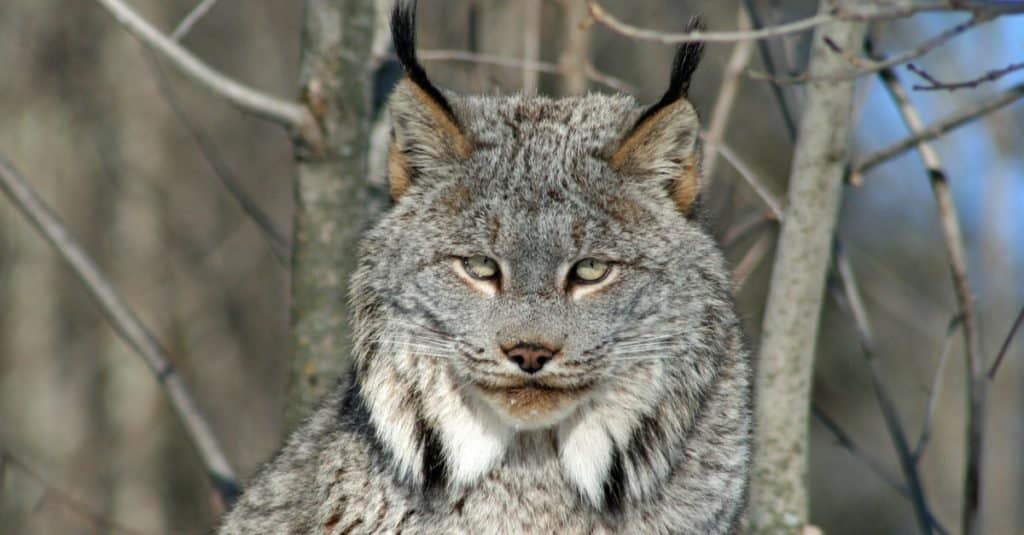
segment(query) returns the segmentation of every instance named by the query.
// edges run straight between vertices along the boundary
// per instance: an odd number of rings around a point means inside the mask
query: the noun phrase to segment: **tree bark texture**
[[[835,22],[821,27],[815,32],[809,70],[814,82],[807,84],[805,103],[790,177],[787,207],[781,229],[765,312],[759,357],[756,402],[757,431],[749,524],[752,532],[768,534],[799,533],[808,522],[808,493],[806,488],[809,410],[815,346],[834,231],[837,220],[844,167],[846,163],[854,82],[829,80],[830,75],[849,69],[849,64],[843,55],[830,50],[823,40],[827,37],[844,50],[859,50],[864,31],[864,24],[852,22]],[[821,1],[821,10],[827,9],[830,2]]]
[[[285,424],[290,429],[296,426],[348,365],[351,345],[348,310],[348,279],[355,266],[358,239],[368,218],[365,200],[369,178],[367,160],[371,115],[371,85],[367,67],[370,63],[374,26],[374,0],[306,0],[302,48],[301,95],[325,133],[324,147],[297,146],[298,165],[294,191],[295,205],[292,262],[292,331],[293,351]]]

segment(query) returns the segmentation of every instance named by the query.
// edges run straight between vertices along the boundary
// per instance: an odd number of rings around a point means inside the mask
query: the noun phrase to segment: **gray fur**
[[[680,161],[696,150],[697,119],[688,103],[663,118],[638,164],[619,171],[607,163],[642,111],[631,97],[594,95],[556,100],[539,97],[447,97],[473,152],[463,158],[448,149],[415,91],[405,82],[391,100],[398,147],[410,170],[412,185],[364,239],[352,292],[356,340],[355,369],[256,478],[226,519],[220,533],[733,533],[745,504],[750,463],[751,416],[750,367],[731,297],[730,278],[712,238],[672,201],[668,182],[679,176]],[[589,255],[612,260],[618,269],[613,281],[591,294],[574,298],[562,282],[570,265]],[[563,345],[562,353],[536,376],[527,376],[501,355],[499,344],[517,340],[540,340]],[[458,276],[452,258],[483,254],[498,260],[504,276],[496,296],[484,295]],[[538,383],[565,389],[547,398],[503,395],[501,389]]]

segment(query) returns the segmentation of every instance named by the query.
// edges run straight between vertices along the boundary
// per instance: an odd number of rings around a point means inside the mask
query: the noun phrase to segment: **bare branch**
[[[921,533],[932,534],[935,521],[928,505],[919,471],[894,399],[883,377],[874,348],[874,336],[868,319],[862,305],[862,299],[843,249],[837,247],[835,254],[839,267],[837,271],[841,282],[841,294],[837,288],[832,289],[845,299],[854,322],[854,326],[859,338],[874,393],[881,409],[886,428],[895,448],[908,489]]]
[[[733,271],[733,279],[734,293],[738,293],[742,288],[749,277],[761,263],[767,255],[771,248],[773,241],[773,236],[771,232],[765,232],[757,240],[737,264]]]
[[[916,74],[928,82],[928,85],[917,84],[913,86],[913,90],[929,91],[940,90],[953,91],[968,88],[975,88],[985,83],[997,80],[1013,72],[1024,69],[1024,62],[1012,63],[1002,68],[990,70],[978,77],[969,80],[958,82],[941,82],[935,78],[922,68],[912,63],[907,65],[908,70]]]
[[[678,44],[699,41],[710,43],[733,42],[737,41],[763,39],[782,36],[805,31],[812,29],[821,24],[834,20],[834,16],[829,13],[821,13],[812,17],[773,27],[754,30],[718,32],[704,31],[696,31],[677,33],[659,32],[630,25],[613,16],[595,0],[586,0],[592,19],[618,34],[636,39],[653,41],[665,44]]]
[[[240,491],[234,471],[199,406],[171,362],[167,353],[152,334],[128,307],[110,283],[56,216],[13,165],[0,154],[0,187],[11,201],[66,261],[96,301],[118,334],[148,365],[170,398],[171,404],[199,453],[217,493],[225,504],[229,504],[236,498]]]
[[[959,311],[963,318],[964,343],[968,369],[967,392],[968,402],[967,419],[966,473],[965,477],[962,530],[965,535],[980,533],[980,519],[978,515],[980,504],[984,417],[985,411],[986,387],[984,363],[979,352],[976,329],[977,324],[973,308],[973,298],[967,274],[966,259],[961,231],[946,174],[936,150],[924,140],[917,144],[917,148],[927,171],[936,201]],[[911,134],[920,134],[924,128],[923,122],[910,101],[909,96],[891,69],[886,69],[878,73],[897,106]]]
[[[417,52],[421,61],[453,61],[491,65],[516,69],[531,69],[541,72],[560,75],[564,74],[561,66],[551,63],[518,59],[477,53],[461,50],[424,50]],[[636,88],[627,82],[609,75],[602,73],[595,68],[591,64],[587,63],[584,71],[588,78],[609,88],[625,93],[636,94]]]
[[[846,136],[834,134],[847,132],[852,108],[853,83],[843,81],[814,84],[808,88],[789,184],[787,207],[778,242],[765,310],[757,374],[756,419],[759,425],[755,438],[753,480],[750,514],[752,533],[791,533],[799,531],[808,521],[806,475],[811,376],[825,281],[831,255],[831,244],[838,215],[843,165],[846,158]],[[843,67],[841,60],[820,45],[820,37],[826,33],[847,46],[861,42],[865,26],[861,23],[838,22],[819,28],[813,47],[810,68],[814,75],[831,75]],[[821,0],[819,14],[829,14],[830,0]]]
[[[224,187],[237,202],[244,212],[255,224],[270,247],[271,251],[282,266],[288,267],[290,252],[290,243],[284,232],[278,228],[269,215],[252,199],[241,185],[230,168],[221,156],[214,142],[190,118],[187,111],[181,104],[160,65],[151,51],[147,49],[147,55],[156,76],[158,89],[173,112],[192,137],[197,146]]]
[[[709,181],[713,177],[718,155],[718,147],[721,143],[733,109],[740,85],[742,72],[748,65],[752,50],[752,41],[742,41],[735,45],[726,66],[706,134],[708,145],[704,157],[704,175]],[[741,5],[738,10],[738,29],[745,30],[750,29],[750,19]]]
[[[697,31],[677,33],[661,32],[630,25],[613,16],[595,0],[586,0],[592,18],[616,33],[636,39],[653,41],[665,44],[678,44],[697,41],[716,43],[767,39],[807,31],[827,23],[840,21],[851,22],[863,22],[904,18],[923,12],[948,11],[971,12],[976,17],[991,17],[1024,12],[1024,6],[1019,2],[972,2],[961,0],[950,0],[928,3],[908,3],[903,5],[883,6],[872,4],[866,7],[851,8],[843,6],[826,9],[811,17],[784,24],[747,31],[729,31],[723,32]]]
[[[830,431],[842,447],[855,457],[859,459],[881,479],[902,496],[911,500],[909,492],[904,485],[883,466],[881,462],[873,457],[855,443],[850,435],[830,416],[824,410],[818,403],[812,403],[812,413],[824,427]]]
[[[181,41],[201,19],[206,16],[219,0],[202,0],[193,10],[189,12],[183,20],[179,24],[170,35],[170,39],[174,41]]]
[[[528,62],[535,62],[539,59],[540,51],[540,44],[541,4],[540,0],[523,0],[521,4],[524,11],[523,32],[523,51],[524,59]],[[539,79],[537,71],[524,66],[522,70],[522,90],[525,95],[536,95]]]
[[[951,39],[975,27],[994,20],[998,16],[991,12],[983,12],[962,23],[953,26],[926,40],[899,55],[880,61],[872,61],[857,57],[839,47],[830,39],[826,38],[824,42],[832,51],[844,57],[853,68],[852,70],[828,76],[827,78],[815,77],[808,74],[790,77],[774,77],[766,73],[752,72],[748,75],[755,79],[769,79],[780,84],[792,84],[828,80],[848,80],[871,74],[890,67],[905,63],[922,56],[944,44]]]
[[[846,250],[839,240],[835,240],[834,260],[836,267],[836,272],[842,282],[844,291],[843,295],[860,333],[862,345],[866,346],[869,351],[874,351],[876,346],[874,335],[871,329],[861,292]]]
[[[1022,308],[1009,332],[1006,337],[988,373],[988,377],[990,380],[995,378],[995,375],[1009,348],[1014,337],[1024,321],[1024,306]]]
[[[913,148],[919,143],[932,140],[939,137],[945,133],[1002,108],[1024,97],[1024,83],[1013,86],[1002,93],[978,102],[959,111],[929,126],[920,128],[910,136],[889,146],[869,154],[861,158],[853,165],[849,180],[854,185],[862,185],[864,173],[885,162]]]
[[[323,147],[323,136],[319,124],[307,108],[299,104],[261,93],[218,72],[152,26],[120,0],[95,0],[104,8],[126,29],[148,46],[154,49],[195,82],[205,87],[247,113],[281,124],[292,129],[315,150]]]
[[[585,26],[587,15],[586,5],[578,0],[561,0],[564,21],[563,25],[565,38],[564,48],[559,59],[563,77],[563,94],[574,95],[584,94],[587,89],[588,76],[587,69],[592,69],[589,59],[590,34]]]
[[[56,497],[57,501],[78,516],[84,519],[97,528],[114,533],[122,533],[132,535],[143,535],[142,531],[124,526],[96,512],[94,507],[90,506],[63,490],[50,483],[36,470],[23,461],[4,449],[0,449],[0,484],[3,480],[2,476],[5,468],[8,464],[16,468],[22,473],[42,487],[48,495]]]
[[[915,462],[919,463],[930,439],[933,426],[935,413],[941,391],[942,383],[947,362],[951,352],[953,337],[958,326],[962,325],[962,316],[958,315],[949,323],[938,365],[929,392],[925,418],[913,455]]]
[[[773,94],[778,104],[788,133],[791,139],[795,141],[797,134],[796,120],[784,93],[782,85],[771,79],[770,84]],[[757,43],[762,61],[765,67],[773,77],[777,74],[774,60],[767,42],[760,39]],[[743,4],[754,28],[759,29],[765,27],[752,0],[744,0]]]
[[[722,238],[720,245],[724,250],[764,226],[777,222],[773,212],[769,209],[765,209],[750,214],[730,227]]]
[[[913,498],[907,488],[885,469],[883,465],[855,443],[850,435],[833,419],[827,414],[819,404],[812,402],[811,410],[816,419],[830,431],[836,439],[849,453],[863,462],[881,479],[903,497],[913,503]],[[939,535],[947,535],[948,532],[935,516],[931,516],[932,526]]]
[[[738,155],[728,146],[722,143],[714,144],[709,140],[707,134],[702,131],[701,136],[709,148],[713,146],[723,157],[741,176],[754,190],[762,199],[772,212],[773,217],[781,222],[784,218],[783,201],[773,194],[766,185]]]
[[[348,321],[348,283],[356,265],[355,251],[365,223],[374,221],[384,203],[375,194],[382,191],[370,174],[369,155],[372,141],[375,87],[369,76],[378,27],[376,13],[388,0],[304,0],[299,88],[324,128],[328,158],[301,158],[296,166],[292,239],[291,302],[291,357],[289,365],[289,387],[286,395],[285,426],[287,431],[299,425],[350,364],[351,326]]]

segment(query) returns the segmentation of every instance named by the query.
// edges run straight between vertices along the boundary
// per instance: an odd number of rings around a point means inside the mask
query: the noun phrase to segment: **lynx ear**
[[[701,187],[701,161],[702,153],[699,141],[699,120],[695,110],[686,98],[692,75],[699,63],[703,52],[703,43],[694,42],[681,45],[675,56],[669,88],[660,101],[644,111],[613,152],[608,162],[612,167],[625,173],[659,178],[667,181],[671,196],[685,215],[692,215]],[[702,28],[701,20],[694,18],[687,29],[693,30]]]
[[[396,53],[405,71],[405,78],[399,83],[390,99],[393,134],[389,155],[389,184],[392,197],[398,200],[420,175],[426,173],[447,161],[465,159],[472,151],[472,146],[462,130],[453,108],[442,92],[432,84],[416,56],[415,43],[415,0],[396,0],[391,18],[391,30]]]

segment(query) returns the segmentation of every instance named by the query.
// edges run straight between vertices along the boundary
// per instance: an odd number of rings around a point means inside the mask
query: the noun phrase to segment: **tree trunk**
[[[848,136],[854,84],[852,80],[826,80],[831,76],[850,67],[843,55],[830,50],[823,41],[826,36],[847,51],[860,50],[864,24],[852,22],[835,22],[818,28],[815,33],[809,69],[812,77],[821,80],[807,84],[805,102],[790,179],[787,208],[782,226],[765,312],[758,368],[756,405],[757,429],[750,521],[751,532],[768,534],[799,533],[808,521],[808,494],[806,489],[809,402],[816,340],[833,235],[837,220],[844,167],[847,161]],[[830,2],[822,1],[820,9],[828,10]]]
[[[359,236],[370,216],[365,207],[368,179],[367,153],[370,129],[371,86],[367,68],[370,63],[374,24],[374,0],[306,0],[302,47],[301,97],[322,126],[326,141],[323,147],[297,146],[298,163],[294,194],[295,206],[292,269],[292,328],[293,352],[285,424],[290,429],[296,426],[348,365],[351,345],[348,309],[348,279],[356,263],[356,249]]]

